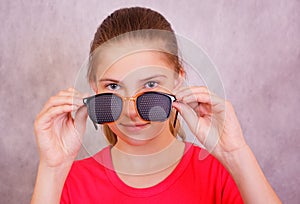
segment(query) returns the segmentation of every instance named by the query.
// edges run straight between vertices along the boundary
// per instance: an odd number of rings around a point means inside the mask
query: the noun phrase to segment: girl
[[[210,92],[207,87],[183,87],[184,69],[178,57],[178,48],[175,35],[169,23],[161,14],[146,8],[135,7],[117,10],[104,20],[98,29],[93,40],[90,53],[89,81],[96,95],[92,96],[85,95],[72,88],[62,91],[49,99],[35,121],[35,133],[40,155],[40,161],[32,203],[158,203],[281,203],[263,174],[251,150],[244,140],[242,131],[231,104]],[[79,161],[74,161],[80,148],[88,115],[96,126],[102,126],[110,145],[92,157]],[[192,132],[211,154],[204,159],[199,159],[199,155],[205,151],[185,141],[177,117],[178,111]],[[70,116],[73,110],[77,111],[75,117]],[[178,134],[183,139],[177,139]]]

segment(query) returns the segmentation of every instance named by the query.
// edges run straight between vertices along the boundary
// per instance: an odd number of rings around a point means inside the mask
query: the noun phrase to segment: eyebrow
[[[160,77],[167,78],[167,76],[160,74],[152,76],[151,76],[144,79],[140,80],[140,82],[145,82],[152,79]]]
[[[98,82],[109,81],[116,82],[114,83],[119,83],[120,81],[115,79],[105,78],[101,79],[99,79]]]
[[[167,76],[160,74],[152,76],[151,76],[144,79],[140,80],[140,82],[145,82],[152,79],[160,77],[167,78]],[[107,78],[103,78],[99,80],[98,81],[98,82],[109,81],[117,83],[121,82],[120,81],[115,79]]]

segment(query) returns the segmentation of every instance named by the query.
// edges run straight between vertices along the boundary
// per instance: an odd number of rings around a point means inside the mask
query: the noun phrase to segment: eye
[[[110,83],[112,84],[108,84],[104,86],[110,90],[115,91],[119,89],[121,87],[119,85],[115,83]]]
[[[150,81],[146,83],[145,86],[147,88],[154,88],[158,86],[158,83],[154,81]]]

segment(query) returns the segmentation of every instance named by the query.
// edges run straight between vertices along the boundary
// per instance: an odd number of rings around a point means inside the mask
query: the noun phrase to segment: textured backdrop
[[[171,22],[177,33],[195,42],[205,50],[217,66],[224,84],[227,98],[233,103],[245,134],[246,139],[253,150],[268,179],[284,203],[300,203],[299,176],[300,123],[298,103],[300,102],[300,1],[294,0],[235,1],[231,0],[189,1],[112,1],[108,0],[74,1],[59,0],[44,2],[46,1],[0,0],[0,10],[1,29],[0,34],[0,70],[1,88],[0,113],[0,195],[1,203],[28,203],[32,194],[38,162],[38,155],[33,132],[34,118],[48,98],[60,90],[73,86],[78,70],[87,56],[91,40],[98,25],[109,13],[120,7],[137,5],[149,7],[159,11]]]

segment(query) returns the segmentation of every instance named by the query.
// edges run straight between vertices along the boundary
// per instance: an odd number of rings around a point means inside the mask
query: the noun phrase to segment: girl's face
[[[102,93],[115,93],[123,97],[133,97],[140,93],[148,91],[157,91],[167,93],[172,93],[172,91],[179,82],[178,74],[174,73],[174,69],[168,62],[164,54],[159,52],[151,51],[144,51],[128,55],[120,59],[111,66],[103,73],[103,71],[97,74],[97,81],[96,90],[97,94]],[[116,134],[118,138],[129,143],[142,144],[156,137],[167,134],[172,135],[169,129],[169,121],[167,120],[163,122],[155,122],[145,121],[141,118],[139,116],[136,110],[135,101],[127,99],[125,98],[122,113],[117,121],[108,124],[111,130]]]

